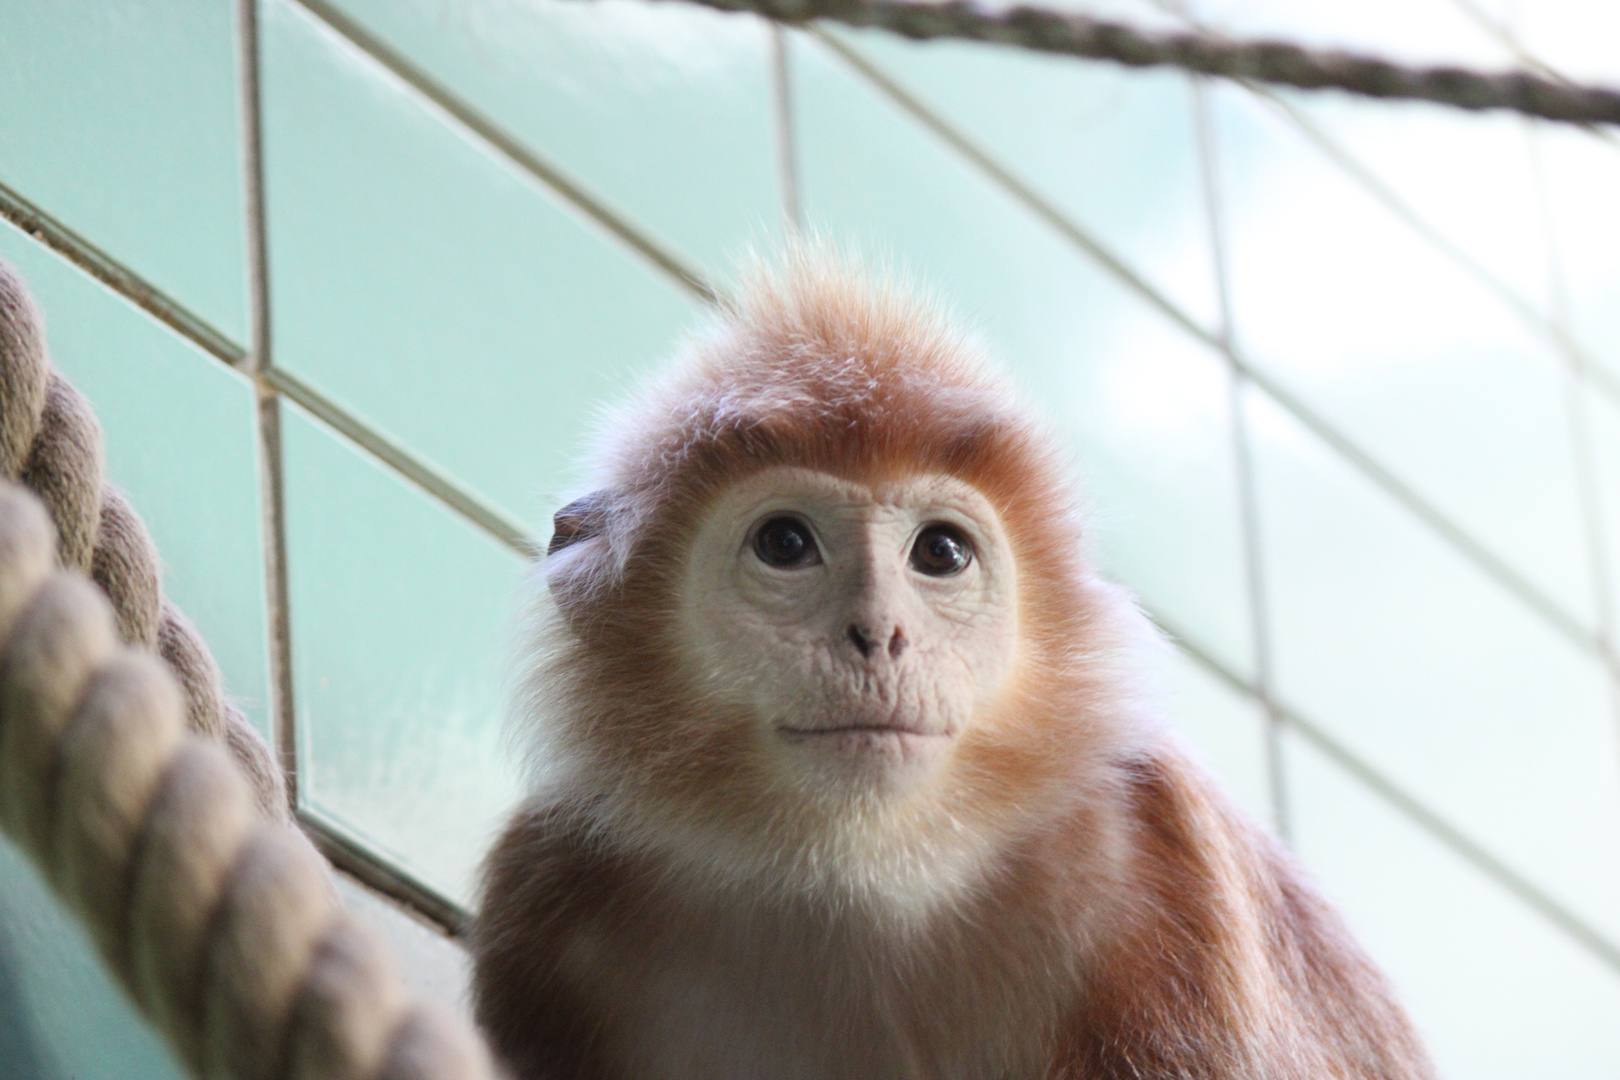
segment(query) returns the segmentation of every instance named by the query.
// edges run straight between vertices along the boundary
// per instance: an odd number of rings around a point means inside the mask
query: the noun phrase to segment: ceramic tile
[[[55,363],[89,400],[104,431],[107,477],[127,493],[154,537],[162,562],[165,591],[199,628],[223,671],[226,689],[263,733],[268,731],[268,687],[265,601],[253,399],[246,380],[10,226],[0,226],[0,255],[16,265],[45,312],[49,347]]]
[[[1588,387],[1582,391],[1583,414],[1589,434],[1593,465],[1593,476],[1598,515],[1596,535],[1603,562],[1603,574],[1606,584],[1608,611],[1611,620],[1620,613],[1620,403],[1608,394]]]
[[[239,341],[245,336],[244,236],[234,32],[234,5],[226,0],[60,0],[50,3],[0,4],[0,180],[122,261]]]
[[[1554,312],[1549,237],[1529,129],[1521,117],[1503,112],[1470,113],[1442,106],[1300,92],[1281,92],[1278,96],[1408,210],[1456,253],[1456,261],[1521,300],[1534,317],[1549,318]]]
[[[1278,696],[1416,798],[1581,916],[1620,940],[1620,748],[1604,668],[1441,541],[1257,393],[1248,400],[1256,438],[1261,535],[1270,604]]]
[[[1571,333],[1611,384],[1620,384],[1620,272],[1613,255],[1620,242],[1620,202],[1613,193],[1620,189],[1620,145],[1612,138],[1569,127],[1549,124],[1536,127],[1534,141],[1536,156],[1545,180],[1547,207],[1561,274],[1562,300]]]
[[[73,918],[59,906],[31,864],[6,838],[0,835],[0,1070],[8,1080],[179,1080],[184,1075],[167,1050],[104,971],[95,949]]]
[[[1352,931],[1393,982],[1398,995],[1429,1046],[1442,1076],[1483,1080],[1518,1080],[1527,1076],[1604,1079],[1620,1070],[1620,975],[1376,796],[1299,738],[1285,742],[1296,845],[1304,861],[1349,922]]]
[[[1536,0],[1532,4],[1519,0],[1498,21],[1514,33],[1519,43],[1540,61],[1549,64],[1564,76],[1612,86],[1620,80],[1620,63],[1615,56],[1615,42],[1620,39],[1620,10],[1609,4],[1587,0]]]
[[[1226,211],[1231,290],[1238,341],[1243,352],[1402,482],[1578,620],[1594,623],[1561,359],[1530,333],[1524,321],[1377,203],[1288,124],[1243,91],[1227,88],[1214,93]]]
[[[769,34],[763,21],[690,6],[615,0],[586,4],[552,0],[516,5],[500,0],[339,0],[337,5],[456,93],[652,235],[722,278],[747,246],[780,234],[781,217]]]
[[[845,248],[903,269],[977,332],[1078,454],[1094,515],[1093,544],[1110,572],[1136,592],[1161,622],[1247,672],[1250,662],[1226,370],[1221,360],[1111,278],[888,103],[821,47],[796,37],[792,54],[808,220]]]
[[[276,361],[512,517],[544,530],[598,402],[618,394],[672,344],[695,313],[690,298],[634,254],[580,219],[462,134],[305,13],[277,0],[264,7],[267,178]]]
[[[302,802],[463,904],[470,902],[477,863],[517,794],[516,769],[501,744],[502,676],[525,562],[296,409],[283,406],[290,598]]]
[[[984,151],[1203,326],[1214,329],[1220,321],[1206,200],[1197,146],[1196,108],[1192,86],[1183,74],[1161,70],[1136,71],[993,46],[951,42],[912,43],[879,31],[838,33],[860,55]]]

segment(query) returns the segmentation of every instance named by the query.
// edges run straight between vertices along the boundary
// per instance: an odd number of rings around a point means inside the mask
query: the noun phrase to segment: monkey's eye
[[[972,547],[966,536],[953,525],[937,523],[925,527],[916,540],[910,556],[911,566],[919,572],[932,576],[947,576],[958,573],[968,566],[972,558]]]
[[[808,527],[803,521],[793,517],[780,516],[767,519],[755,534],[753,545],[756,555],[766,564],[781,568],[797,568],[820,563],[819,552]]]

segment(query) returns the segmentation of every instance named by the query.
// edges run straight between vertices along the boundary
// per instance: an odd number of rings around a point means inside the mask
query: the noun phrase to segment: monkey
[[[608,418],[592,462],[595,492],[563,508],[537,576],[516,697],[530,757],[531,791],[490,850],[471,939],[474,1013],[513,1075],[529,1080],[1101,1080],[1105,1078],[1431,1078],[1431,1061],[1388,985],[1289,854],[1229,801],[1168,730],[1143,663],[1158,637],[1125,591],[1103,579],[1090,552],[1083,504],[1064,443],[937,305],[831,250],[808,244],[750,270],[736,296],[669,366]]]

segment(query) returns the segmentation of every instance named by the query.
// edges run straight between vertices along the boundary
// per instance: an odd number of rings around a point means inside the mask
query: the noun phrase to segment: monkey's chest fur
[[[911,917],[903,927],[863,907],[678,888],[653,861],[597,849],[551,814],[520,814],[496,849],[476,942],[478,1012],[499,1049],[524,1079],[577,1078],[808,1080],[988,1080],[1046,1075],[1057,1019],[1073,1010],[1079,992],[1075,940],[1052,910],[1031,919],[1030,904],[999,905],[990,897]]]

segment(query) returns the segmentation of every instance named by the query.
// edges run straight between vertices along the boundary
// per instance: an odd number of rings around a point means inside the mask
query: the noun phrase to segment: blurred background
[[[1620,133],[1242,85],[962,44],[911,45],[876,32],[780,31],[753,17],[629,0],[9,0],[0,3],[0,256],[19,266],[45,310],[54,361],[93,402],[106,432],[109,477],[131,494],[165,557],[167,590],[207,635],[235,696],[271,739],[291,730],[304,822],[349,855],[343,894],[397,943],[417,988],[456,1002],[466,963],[444,928],[473,902],[476,864],[518,789],[501,737],[502,675],[528,546],[575,483],[574,461],[596,410],[654,367],[732,283],[737,256],[807,226],[908,272],[975,329],[1070,438],[1094,508],[1096,549],[1178,646],[1168,664],[1174,721],[1242,805],[1298,851],[1397,986],[1448,1078],[1620,1076],[1620,719],[1614,637],[1620,540]],[[1597,0],[1070,0],[1073,9],[1156,28],[1200,27],[1491,68],[1515,66],[1620,85],[1620,7]],[[10,1080],[162,1080],[178,1075],[19,854],[0,840],[0,1072]]]

